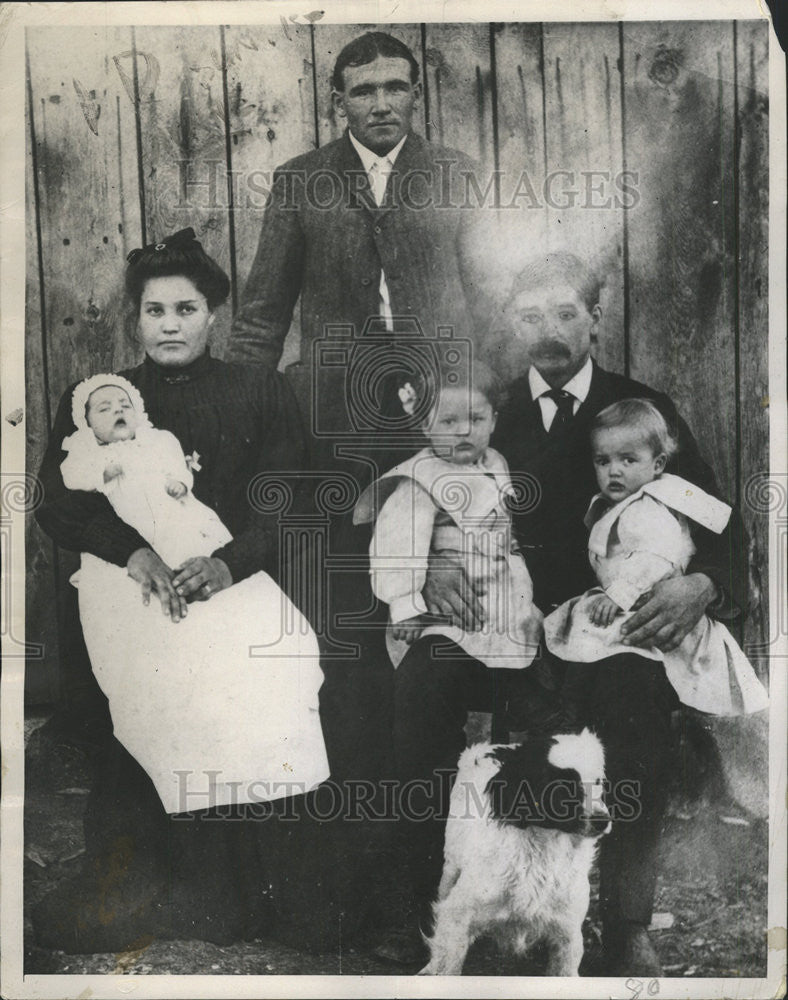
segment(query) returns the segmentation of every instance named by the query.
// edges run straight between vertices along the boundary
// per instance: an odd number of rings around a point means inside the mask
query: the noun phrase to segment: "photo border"
[[[565,980],[546,977],[456,977],[436,979],[405,976],[197,976],[23,975],[22,862],[24,783],[24,660],[18,653],[24,641],[24,502],[25,439],[24,422],[12,427],[6,416],[25,405],[24,354],[25,300],[25,103],[24,28],[39,25],[156,25],[189,23],[194,25],[278,23],[280,17],[304,17],[306,5],[293,2],[185,2],[4,4],[0,12],[0,279],[2,431],[3,653],[0,711],[4,779],[0,807],[2,896],[0,903],[3,997],[189,997],[446,997],[634,997],[636,992],[627,980],[607,978]],[[332,3],[324,23],[507,21],[623,21],[761,19],[765,9],[755,0],[666,0],[645,4],[629,0],[613,6],[601,0],[578,5],[570,2],[485,3],[402,0],[386,10],[375,2]],[[786,953],[785,915],[786,909],[786,636],[780,636],[781,650],[771,655],[770,768],[768,973],[763,979],[659,979],[660,997],[770,997],[785,989]],[[770,26],[769,93],[769,315],[770,473],[772,484],[786,476],[786,224],[785,57]],[[781,620],[787,585],[778,573],[785,564],[785,509],[770,514],[769,546],[770,622]]]

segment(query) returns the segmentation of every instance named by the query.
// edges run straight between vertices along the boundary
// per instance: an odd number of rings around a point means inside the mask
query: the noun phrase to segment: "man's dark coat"
[[[482,300],[491,283],[484,278],[481,261],[490,254],[479,232],[484,215],[478,207],[485,190],[477,165],[462,153],[432,144],[410,132],[396,159],[382,206],[376,207],[362,163],[347,134],[338,140],[290,161],[276,171],[262,226],[258,249],[231,332],[229,354],[231,360],[277,366],[299,295],[301,316],[301,364],[288,371],[315,439],[315,454],[327,461],[319,442],[333,446],[344,439],[357,446],[357,435],[374,427],[376,411],[403,415],[394,392],[393,405],[378,381],[382,372],[406,371],[413,352],[407,341],[419,337],[418,327],[433,345],[439,336],[475,340],[491,310]],[[385,273],[398,341],[406,341],[398,355],[391,353],[390,340],[377,320],[378,336],[370,338],[369,321],[381,312],[379,292],[381,268]],[[445,352],[446,340],[436,350]]]

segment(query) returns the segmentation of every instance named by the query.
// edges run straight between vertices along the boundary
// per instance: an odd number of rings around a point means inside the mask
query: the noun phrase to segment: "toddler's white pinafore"
[[[454,641],[469,655],[494,668],[522,669],[533,661],[541,635],[541,614],[533,603],[532,583],[524,560],[514,544],[506,501],[513,489],[506,461],[497,451],[488,447],[481,462],[472,466],[453,465],[426,448],[371,483],[358,502],[354,512],[354,523],[376,522],[370,549],[370,569],[374,594],[389,605],[392,624],[427,612],[422,595],[430,552],[452,558],[464,566],[468,579],[483,583],[486,592],[481,601],[486,619],[481,630],[472,632],[449,624],[426,625],[419,635],[441,635]],[[398,667],[410,644],[393,638],[389,626],[386,643],[393,665]]]

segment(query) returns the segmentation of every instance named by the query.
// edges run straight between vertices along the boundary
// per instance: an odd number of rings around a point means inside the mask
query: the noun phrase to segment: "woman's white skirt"
[[[168,813],[271,800],[307,791],[328,777],[328,765],[318,710],[318,692],[323,680],[316,639],[307,621],[266,573],[259,572],[207,600],[190,604],[186,618],[176,624],[163,614],[156,594],[143,606],[140,586],[120,567],[83,553],[77,581],[82,628],[95,677],[109,701],[115,736],[149,774]]]

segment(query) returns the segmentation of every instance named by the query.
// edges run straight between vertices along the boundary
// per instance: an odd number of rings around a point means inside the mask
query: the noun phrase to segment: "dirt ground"
[[[94,772],[89,753],[75,745],[43,737],[39,729],[46,716],[31,715],[26,723],[27,749],[27,787],[25,813],[25,974],[233,974],[237,975],[296,974],[401,975],[418,971],[381,960],[373,955],[370,942],[362,938],[331,954],[315,954],[265,939],[223,947],[196,941],[156,941],[139,951],[119,954],[70,955],[38,948],[32,938],[29,909],[58,883],[79,871],[84,853],[82,815]],[[668,977],[761,977],[766,971],[767,825],[723,796],[710,797],[707,791],[690,800],[674,796],[663,839],[662,865],[652,935]],[[539,956],[523,961],[499,954],[493,941],[484,940],[475,944],[464,970],[467,975],[540,975]],[[580,973],[594,974],[600,951],[600,927],[595,899],[585,924],[586,956]]]

